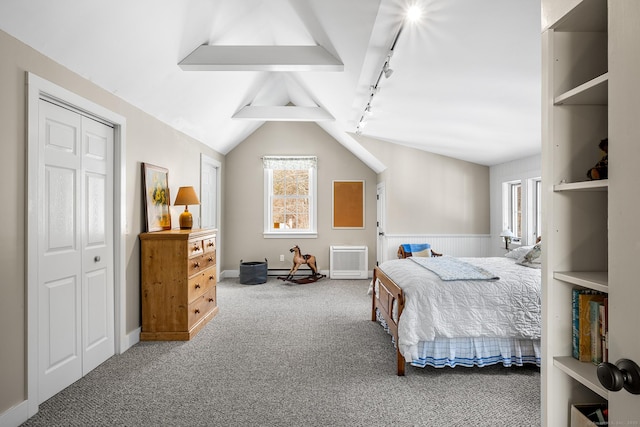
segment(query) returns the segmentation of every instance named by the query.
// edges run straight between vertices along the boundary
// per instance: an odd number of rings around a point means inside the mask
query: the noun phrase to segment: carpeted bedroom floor
[[[266,285],[240,285],[238,279],[225,279],[218,284],[219,313],[193,340],[186,342],[141,342],[122,354],[113,357],[82,379],[40,405],[38,413],[23,425],[30,426],[540,426],[540,375],[537,367],[509,368],[501,367],[440,369],[407,367],[406,377],[395,376],[395,352],[390,338],[378,323],[370,321],[370,298],[367,294],[369,280],[321,280],[314,284],[294,285],[270,277]]]

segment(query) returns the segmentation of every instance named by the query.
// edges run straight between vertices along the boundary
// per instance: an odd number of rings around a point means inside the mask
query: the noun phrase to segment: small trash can
[[[241,259],[240,266],[240,283],[242,284],[253,285],[266,283],[267,279],[267,262],[266,257],[264,262],[259,262],[255,261],[251,262],[243,262]]]

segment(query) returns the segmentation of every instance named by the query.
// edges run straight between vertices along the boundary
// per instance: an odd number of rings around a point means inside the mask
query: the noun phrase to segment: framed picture
[[[170,204],[170,199],[168,183],[168,170],[148,163],[142,163],[143,200],[145,209],[146,232],[151,232],[171,229]]]
[[[364,181],[360,180],[358,181],[333,181],[333,228],[363,229],[365,225],[365,211],[364,206],[365,198]]]

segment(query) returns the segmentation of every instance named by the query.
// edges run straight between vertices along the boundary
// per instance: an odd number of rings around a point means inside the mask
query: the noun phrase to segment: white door
[[[385,249],[386,251],[385,222],[385,188],[384,183],[379,183],[377,186],[377,195],[376,199],[377,209],[377,240],[376,261],[376,265],[386,260]]]
[[[637,223],[640,213],[640,201],[637,197],[638,191],[638,160],[640,156],[640,121],[637,116],[640,109],[640,52],[636,44],[640,36],[640,2],[634,0],[608,1],[609,24],[609,59],[609,76],[608,87],[610,158],[608,197],[609,201],[608,227],[609,231],[608,250],[609,270],[609,362],[614,363],[621,359],[629,359],[640,365],[640,340],[638,335],[640,290],[638,282],[638,250],[640,246],[640,228]],[[622,389],[616,392],[609,391],[608,398],[610,416],[608,425],[638,425],[640,421],[640,396]]]
[[[208,157],[203,155],[201,159],[201,174],[200,215],[201,219],[200,228],[218,228],[218,176],[220,163]]]
[[[114,353],[113,263],[112,220],[113,190],[112,185],[113,129],[44,100],[39,101],[39,121],[38,210],[39,214],[38,241],[39,393],[38,402],[44,401],[81,377]]]

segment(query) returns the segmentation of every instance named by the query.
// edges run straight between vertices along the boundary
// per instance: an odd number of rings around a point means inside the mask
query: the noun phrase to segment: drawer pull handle
[[[209,280],[214,280],[214,276],[209,276]]]
[[[193,268],[199,268],[199,264],[198,262],[194,262],[193,266],[195,267]]]
[[[213,257],[209,257],[208,260],[209,262],[213,262]]]
[[[199,309],[195,309],[194,312],[195,314],[199,314],[200,312],[200,310]]]
[[[213,241],[209,241],[208,244],[209,247],[213,247],[214,245]]]
[[[195,284],[195,289],[200,289],[201,286],[199,284]]]
[[[192,250],[195,252],[200,250],[200,247],[196,244],[195,244]]]
[[[209,302],[213,302],[215,300],[213,298],[209,298]]]

